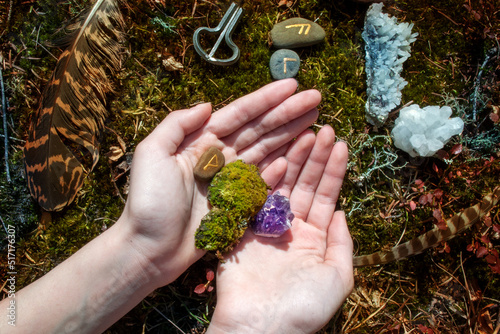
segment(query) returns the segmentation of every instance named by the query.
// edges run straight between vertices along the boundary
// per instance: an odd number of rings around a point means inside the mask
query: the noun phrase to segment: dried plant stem
[[[0,83],[2,107],[3,120],[4,144],[4,156],[5,160],[6,176],[7,180],[9,183],[11,182],[9,165],[8,160],[8,147],[7,122],[7,104],[4,87],[3,76],[1,66],[0,69]]]
[[[479,71],[474,84],[474,91],[472,105],[473,109],[472,113],[473,119],[473,121],[476,121],[477,117],[477,102],[480,84],[481,79],[483,72],[484,69],[492,56],[497,52],[497,48],[494,48],[488,51],[482,64]]]
[[[179,331],[183,334],[187,334],[180,328],[171,320],[165,315],[157,308],[151,304],[151,303],[144,299],[143,301],[150,306],[156,311],[157,311],[159,315],[160,315],[165,319]]]
[[[10,22],[11,18],[12,11],[13,5],[13,0],[10,0],[9,6],[9,10],[7,20],[7,25]]]

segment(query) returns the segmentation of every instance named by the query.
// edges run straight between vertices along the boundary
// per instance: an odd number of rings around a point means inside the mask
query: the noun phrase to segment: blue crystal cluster
[[[267,237],[278,237],[282,235],[291,227],[291,223],[294,218],[294,216],[291,211],[289,199],[278,192],[268,196],[266,201],[261,210],[257,213],[250,225],[251,228],[256,235]]]
[[[383,6],[381,3],[374,3],[370,7],[366,15],[364,29],[362,37],[365,42],[366,60],[365,70],[367,77],[367,89],[366,116],[368,122],[374,125],[379,126],[383,125],[388,117],[389,112],[401,103],[401,91],[407,83],[400,75],[403,68],[403,64],[410,56],[411,47],[410,44],[414,42],[418,33],[411,33],[413,24],[403,23],[398,23],[396,18],[390,17],[381,11]]]

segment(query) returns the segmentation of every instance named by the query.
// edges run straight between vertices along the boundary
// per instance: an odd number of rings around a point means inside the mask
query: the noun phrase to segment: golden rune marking
[[[284,73],[287,73],[287,61],[297,61],[297,59],[293,58],[286,58],[286,57],[282,60],[284,60]]]
[[[286,29],[296,27],[300,27],[298,34],[302,34],[304,27],[307,27],[305,31],[304,35],[307,35],[309,33],[311,26],[311,24],[305,23],[303,24],[296,24],[285,26]]]
[[[217,168],[218,166],[218,160],[217,155],[213,155],[213,156],[209,161],[203,168],[203,170],[207,170],[208,168],[213,167]],[[211,163],[214,161],[215,158],[215,164]]]

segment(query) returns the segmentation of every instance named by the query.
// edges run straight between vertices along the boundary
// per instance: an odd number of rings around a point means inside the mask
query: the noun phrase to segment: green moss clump
[[[197,248],[223,253],[231,250],[239,241],[248,226],[249,220],[259,211],[266,201],[268,186],[259,174],[258,168],[254,165],[247,164],[240,160],[238,160],[223,167],[219,173],[215,176],[210,185],[208,191],[208,197],[209,201],[214,208],[202,219],[200,226],[196,232],[195,237],[195,244]]]
[[[210,251],[216,251],[225,252],[230,250],[239,240],[243,236],[247,224],[239,226],[238,221],[231,216],[228,211],[214,207],[208,214],[203,217],[199,228],[196,233],[196,247]]]
[[[238,160],[222,168],[220,172],[216,174],[210,185],[208,197],[211,204],[216,207],[223,208],[230,211],[234,216],[242,218],[255,215],[260,209],[265,202],[267,197],[267,185],[260,175],[258,169],[255,165],[245,164],[242,160]]]

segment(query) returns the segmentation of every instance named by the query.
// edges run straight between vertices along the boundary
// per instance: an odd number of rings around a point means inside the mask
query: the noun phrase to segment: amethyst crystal
[[[293,212],[291,212],[289,199],[278,192],[268,196],[266,201],[262,208],[253,219],[250,225],[251,228],[256,235],[267,237],[278,237],[284,234],[291,226],[291,222],[294,218]]]

